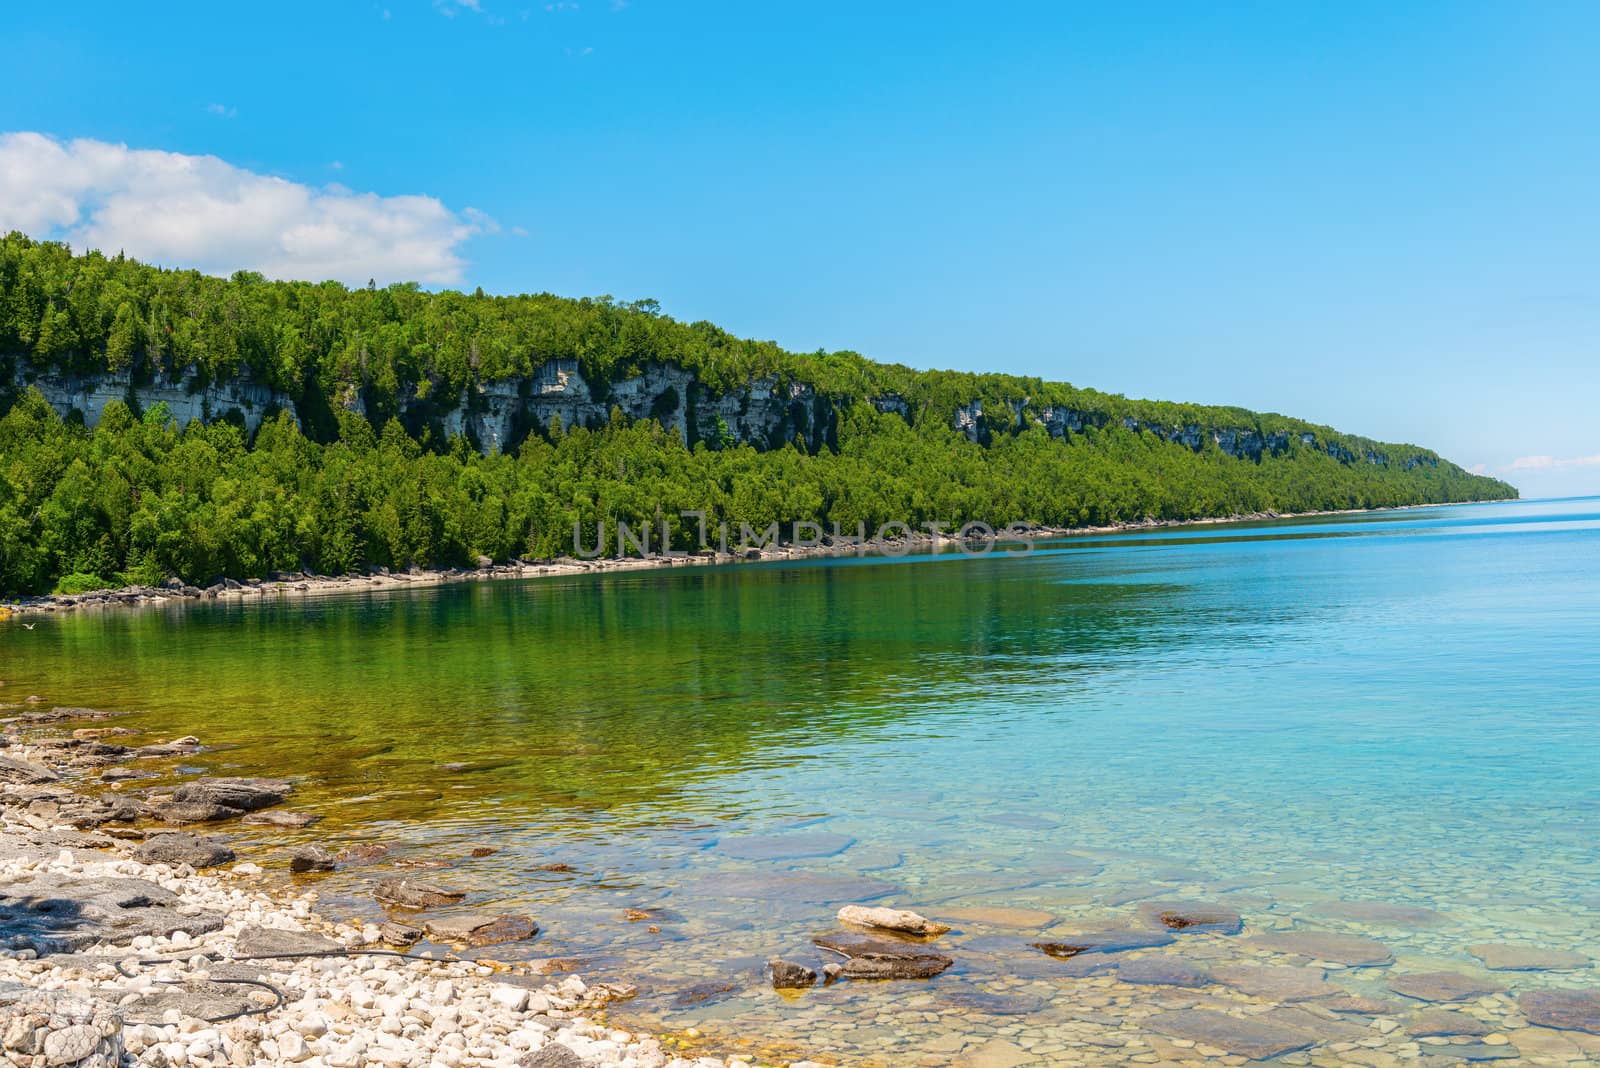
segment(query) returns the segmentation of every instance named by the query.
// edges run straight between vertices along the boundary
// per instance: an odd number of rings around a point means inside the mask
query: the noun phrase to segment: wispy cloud
[[[460,247],[472,236],[499,230],[493,218],[472,209],[454,212],[434,197],[417,195],[384,196],[329,185],[320,188],[236,167],[216,157],[143,149],[89,139],[62,141],[34,132],[0,133],[0,232],[17,229],[39,238],[59,238],[78,246],[125,252],[163,264],[195,267],[219,275],[250,268],[276,278],[320,280],[331,278],[354,284],[410,280],[439,284],[459,283],[465,266]]]
[[[483,14],[480,0],[434,0],[433,6],[438,12],[446,17],[454,18],[464,10],[476,14]]]
[[[1510,471],[1527,471],[1556,470],[1591,467],[1600,467],[1600,453],[1595,455],[1561,458],[1548,455],[1535,455],[1520,457],[1512,461],[1504,470]]]
[[[219,103],[214,102],[207,105],[206,110],[209,113],[220,117],[229,118],[234,118],[237,114],[237,108]]]

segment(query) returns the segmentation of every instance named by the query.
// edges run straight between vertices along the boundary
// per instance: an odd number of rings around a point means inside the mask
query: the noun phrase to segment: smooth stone
[[[1258,1017],[1242,1018],[1207,1009],[1188,1009],[1157,1013],[1144,1021],[1145,1027],[1159,1034],[1213,1046],[1232,1054],[1254,1059],[1274,1057],[1313,1045],[1317,1040],[1314,1036],[1297,1029],[1265,1021]]]
[[[1050,956],[1064,960],[1081,954],[1120,952],[1133,949],[1161,947],[1175,942],[1174,936],[1165,929],[1103,928],[1068,934],[1029,944]]]
[[[1428,908],[1379,902],[1357,901],[1336,901],[1321,904],[1312,909],[1315,914],[1364,923],[1389,926],[1410,927],[1426,926],[1441,922],[1446,918],[1443,914]]]
[[[1456,972],[1435,972],[1431,973],[1402,973],[1391,976],[1389,986],[1396,992],[1408,997],[1431,1002],[1443,1002],[1456,1001],[1502,991],[1505,987],[1488,980],[1475,978]]]
[[[1250,995],[1280,1001],[1295,1001],[1335,995],[1343,993],[1339,988],[1326,982],[1324,969],[1287,966],[1244,965],[1231,964],[1213,968],[1213,974],[1219,982]]]
[[[1045,928],[1056,921],[1055,914],[1040,910],[1018,908],[977,906],[961,908],[939,909],[941,916],[959,922],[990,926],[1023,929]]]
[[[380,902],[407,908],[420,908],[456,904],[465,898],[465,893],[450,890],[433,884],[407,878],[393,878],[380,881],[373,890],[374,897]]]
[[[1487,969],[1500,971],[1543,970],[1570,970],[1584,968],[1593,962],[1589,957],[1575,952],[1524,945],[1497,943],[1480,943],[1468,947],[1468,952],[1481,959]]]
[[[1372,1033],[1368,1027],[1299,1006],[1281,1006],[1270,1009],[1256,1018],[1278,1025],[1302,1031],[1314,1037],[1321,1042],[1334,1042],[1353,1041],[1369,1037]]]
[[[828,832],[806,833],[763,836],[754,835],[729,837],[718,840],[717,848],[723,855],[744,860],[777,860],[837,856],[854,844],[855,838]]]
[[[1393,963],[1393,955],[1386,945],[1371,939],[1320,931],[1288,931],[1262,934],[1245,940],[1243,944],[1283,953],[1352,966],[1377,966]]]
[[[305,845],[294,849],[290,855],[289,867],[291,871],[297,873],[320,872],[331,872],[337,867],[334,855],[321,847],[313,845]]]
[[[1049,1007],[1045,998],[1022,994],[997,994],[964,984],[953,988],[941,989],[941,995],[946,1003],[967,1012],[987,1015],[1008,1016],[1032,1015]]]
[[[1445,1064],[1454,1061],[1479,1062],[1518,1059],[1522,1056],[1518,1049],[1509,1045],[1492,1045],[1484,1043],[1470,1043],[1425,1047],[1430,1053],[1446,1058]]]
[[[517,1062],[518,1068],[586,1068],[586,1062],[569,1048],[558,1042],[551,1042],[540,1049],[523,1055]]]
[[[1518,1006],[1531,1022],[1546,1027],[1600,1034],[1600,989],[1548,989],[1526,992],[1517,999]]]
[[[1242,929],[1242,918],[1238,911],[1224,906],[1200,902],[1152,902],[1140,906],[1139,913],[1145,921],[1175,931],[1190,933],[1215,933],[1234,934]]]
[[[1358,996],[1344,996],[1317,1001],[1318,1007],[1337,1013],[1351,1013],[1377,1016],[1382,1015],[1395,1015],[1405,1011],[1406,1005],[1402,1002]]]
[[[818,977],[816,971],[806,966],[775,957],[768,960],[774,989],[804,989],[814,985]]]
[[[680,1008],[723,1000],[740,989],[740,984],[730,980],[718,980],[698,984],[679,990],[673,999],[672,1005]]]
[[[187,864],[197,869],[216,866],[233,861],[237,857],[232,849],[220,841],[185,832],[167,832],[150,837],[133,851],[133,859],[143,864]]]
[[[952,930],[948,925],[931,921],[913,911],[883,907],[848,905],[838,911],[837,920],[854,925],[924,936],[937,936]]]
[[[210,802],[198,801],[187,802],[174,800],[152,805],[152,811],[155,816],[164,822],[175,824],[218,822],[240,817],[245,810]]]
[[[1182,957],[1164,954],[1123,961],[1117,965],[1115,975],[1122,982],[1144,985],[1164,985],[1184,987],[1198,987],[1214,982],[1213,978],[1207,969]]]
[[[1429,1009],[1419,1013],[1406,1023],[1405,1028],[1407,1034],[1419,1037],[1436,1036],[1481,1036],[1491,1033],[1494,1029],[1475,1017],[1449,1010]]]

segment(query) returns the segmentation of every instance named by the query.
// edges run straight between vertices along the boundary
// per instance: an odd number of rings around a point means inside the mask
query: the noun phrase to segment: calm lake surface
[[[586,978],[634,981],[643,991],[616,1018],[859,1063],[939,1065],[998,1037],[1049,1063],[1118,1063],[1167,1048],[1140,1022],[1156,1011],[1195,1005],[1250,1008],[1285,1000],[1238,983],[1186,990],[1083,975],[1027,946],[1041,934],[1131,917],[1144,900],[1224,901],[1245,915],[1242,935],[1182,935],[1172,948],[1205,965],[1307,963],[1251,942],[1262,930],[1328,931],[1380,939],[1395,963],[1327,971],[1339,990],[1388,998],[1395,974],[1454,970],[1508,988],[1467,1005],[1504,1032],[1518,1030],[1513,995],[1536,986],[1600,986],[1595,967],[1487,973],[1468,945],[1501,942],[1600,953],[1600,499],[1455,507],[1063,539],[1027,555],[804,562],[495,583],[352,596],[62,615],[0,628],[0,673],[7,698],[140,711],[122,722],[161,738],[193,733],[213,747],[186,770],[288,776],[301,782],[292,807],[327,817],[305,832],[245,830],[269,867],[282,843],[389,841],[400,858],[453,858],[433,879],[471,891],[476,907],[533,914],[544,928],[537,941],[490,950],[498,958],[572,958]],[[860,900],[964,917],[938,943],[958,964],[933,982],[842,984],[786,998],[765,987],[758,966],[774,953],[821,967],[810,937],[835,929],[834,910]],[[380,916],[366,891],[393,866],[349,867],[318,882],[328,912]],[[686,987],[725,980],[732,989],[687,1006],[674,1003]],[[993,905],[1050,914],[1030,919],[984,913]],[[625,909],[657,910],[649,921],[626,922]],[[458,861],[480,843],[500,852]]]

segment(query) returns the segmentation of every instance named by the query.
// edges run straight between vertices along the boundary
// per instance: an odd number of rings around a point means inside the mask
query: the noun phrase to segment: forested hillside
[[[177,576],[191,583],[291,569],[338,573],[368,566],[447,565],[571,553],[573,522],[642,522],[694,508],[729,524],[817,523],[1029,522],[1065,526],[1245,513],[1395,505],[1515,496],[1508,484],[1469,474],[1422,447],[1380,443],[1289,418],[1238,409],[1138,401],[1025,377],[914,371],[845,353],[800,354],[666,317],[650,302],[426,292],[412,285],[351,290],[335,283],[275,283],[245,272],[224,280],[11,236],[0,242],[0,574],[0,591],[12,594]],[[582,418],[508,419],[505,438],[485,443],[464,416],[492,390],[521,415],[544,410],[534,384],[549,366],[571,366],[590,391]],[[275,400],[263,412],[213,411],[182,426],[165,403],[140,406],[146,383],[179,383],[189,392],[237,379],[259,383]],[[769,392],[779,399],[765,434],[751,433],[739,417]],[[83,412],[70,399],[110,383],[127,395]],[[679,376],[659,395],[639,395],[653,369]]]

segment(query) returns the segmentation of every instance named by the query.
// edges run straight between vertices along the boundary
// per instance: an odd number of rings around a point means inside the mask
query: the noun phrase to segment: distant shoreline
[[[707,550],[683,556],[651,556],[584,560],[570,557],[468,568],[418,569],[398,573],[382,568],[363,575],[334,576],[278,573],[269,579],[226,580],[205,589],[189,586],[133,586],[91,591],[76,595],[52,594],[24,598],[0,605],[0,618],[87,609],[136,608],[203,600],[246,601],[252,598],[291,598],[443,586],[470,582],[615,573],[815,559],[871,558],[893,559],[919,555],[935,555],[961,545],[960,538],[914,531],[894,544],[905,546],[905,552],[893,554],[855,544],[763,547],[740,554]],[[1101,526],[1063,528],[1031,527],[1024,536],[1032,544],[1058,539],[1161,529],[1392,512],[1478,504],[1508,503],[1506,499],[1430,503],[1377,508],[1340,509],[1287,513],[1262,512],[1177,520],[1145,520]],[[994,549],[1001,556],[1017,550]]]

